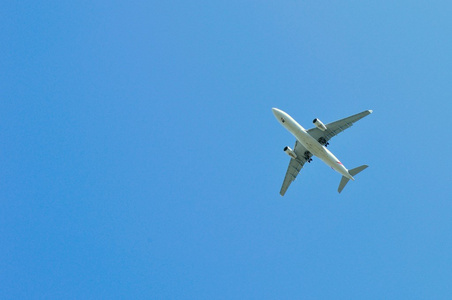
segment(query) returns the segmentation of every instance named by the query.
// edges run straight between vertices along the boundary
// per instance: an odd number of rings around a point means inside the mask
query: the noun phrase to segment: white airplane
[[[353,125],[353,123],[372,113],[372,110],[367,110],[357,114],[325,125],[317,118],[312,121],[316,127],[306,130],[300,125],[289,115],[283,111],[276,108],[272,108],[273,113],[277,119],[291,134],[295,136],[296,140],[295,146],[293,150],[287,146],[283,149],[291,158],[280,193],[283,197],[292,182],[296,177],[305,163],[312,161],[311,157],[314,155],[316,156],[333,169],[342,175],[338,191],[340,194],[343,189],[350,179],[354,181],[354,176],[369,166],[363,165],[359,167],[349,170],[326,148],[329,144],[328,141],[334,136]]]

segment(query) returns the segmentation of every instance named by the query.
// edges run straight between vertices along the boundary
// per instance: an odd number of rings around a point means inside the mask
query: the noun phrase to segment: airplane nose
[[[276,108],[272,108],[272,111],[275,116],[279,116],[278,115],[280,112],[280,110]]]

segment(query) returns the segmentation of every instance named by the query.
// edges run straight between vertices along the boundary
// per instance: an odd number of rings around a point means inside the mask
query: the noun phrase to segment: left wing
[[[307,130],[308,133],[317,140],[323,145],[327,143],[331,138],[348,128],[352,126],[355,122],[372,113],[372,110],[367,110],[362,112],[346,118],[330,123],[325,125],[328,130],[322,131],[317,127]]]
[[[301,144],[297,140],[293,151],[296,153],[297,157],[296,159],[291,158],[284,180],[280,192],[283,197],[287,190],[290,185],[296,178],[298,174],[303,167],[306,162],[312,155],[310,152],[306,153],[307,149]]]

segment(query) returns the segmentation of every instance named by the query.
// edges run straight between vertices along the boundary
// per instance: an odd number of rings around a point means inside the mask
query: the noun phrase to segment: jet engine
[[[325,131],[327,128],[320,120],[316,118],[316,119],[313,120],[313,122],[317,128],[318,128],[322,131]]]
[[[290,156],[291,158],[296,159],[297,157],[296,153],[289,147],[287,145],[284,149],[284,152]]]

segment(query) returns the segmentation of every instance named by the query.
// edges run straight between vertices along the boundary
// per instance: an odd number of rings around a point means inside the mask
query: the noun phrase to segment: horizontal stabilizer
[[[349,174],[353,176],[354,176],[362,171],[368,167],[368,165],[362,165],[362,166],[355,168],[351,170],[349,170]]]
[[[362,171],[368,167],[367,165],[363,165],[361,166],[348,171],[351,176],[354,176]],[[346,177],[344,175],[341,179],[340,184],[338,188],[338,192],[341,193],[341,192],[344,188],[348,182],[350,180]]]

